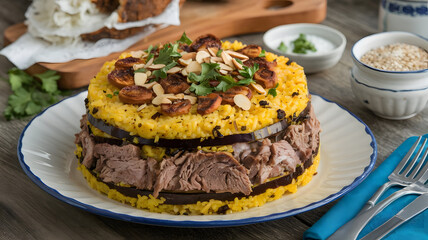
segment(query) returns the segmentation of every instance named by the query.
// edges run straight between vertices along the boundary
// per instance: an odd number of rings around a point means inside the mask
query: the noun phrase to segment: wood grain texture
[[[238,227],[193,229],[160,227],[124,222],[91,214],[62,202],[49,195],[34,184],[25,174],[19,165],[16,151],[19,135],[30,119],[7,121],[0,115],[0,199],[0,239],[145,239],[239,239],[301,239],[304,231],[317,221],[329,208],[333,206],[334,202],[310,211],[295,216],[259,224]],[[333,27],[344,33],[348,41],[343,57],[337,65],[329,70],[308,76],[308,82],[310,91],[334,101],[348,109],[365,122],[373,132],[378,144],[378,155],[377,166],[398,146],[407,138],[411,136],[424,134],[428,132],[428,108],[416,116],[408,120],[398,121],[387,120],[377,117],[358,103],[352,93],[349,80],[352,63],[350,52],[352,45],[359,39],[377,31],[377,21],[378,1],[366,0],[329,0],[327,17],[323,24]],[[0,30],[2,31],[7,27],[23,20],[23,15],[30,1],[22,0],[3,1],[0,10]],[[241,41],[248,43],[262,44],[262,33],[231,37],[227,39]],[[11,92],[8,84],[4,81],[0,81],[0,112],[6,107],[8,96]],[[5,78],[7,71],[13,66],[0,56],[0,76]]]
[[[243,2],[239,0],[230,0],[228,1],[187,1],[182,8],[180,18],[181,22],[180,26],[172,26],[159,30],[145,38],[142,39],[128,49],[131,50],[144,49],[151,45],[168,42],[179,38],[184,31],[193,39],[200,35],[210,33],[215,35],[220,38],[234,35],[252,33],[265,31],[277,25],[289,23],[304,22],[316,23],[320,22],[325,18],[326,12],[326,0],[299,0],[283,1],[257,0],[247,0]],[[37,63],[30,67],[27,71],[32,74],[42,72],[48,69],[54,70],[60,73],[62,78],[59,82],[59,87],[65,89],[73,89],[88,85],[90,80],[98,71],[105,61],[117,58],[120,53],[113,53],[107,56],[86,60],[75,60],[64,63]],[[25,24],[17,24],[6,29],[4,35],[6,44],[14,41],[27,31]],[[282,8],[276,8],[279,6],[285,6]]]

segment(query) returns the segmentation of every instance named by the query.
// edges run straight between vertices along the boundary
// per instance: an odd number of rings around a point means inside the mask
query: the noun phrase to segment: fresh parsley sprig
[[[270,89],[269,88],[268,95],[272,95],[274,97],[278,96],[277,95],[277,88],[279,84],[277,83],[275,87]]]
[[[196,95],[200,96],[204,96],[212,92],[216,89],[209,84],[209,80],[216,80],[218,76],[222,76],[218,73],[219,68],[220,70],[220,65],[216,63],[202,63],[201,66],[202,67],[201,74],[198,75],[192,72],[188,75],[189,80],[193,82],[191,86],[190,87],[190,91],[194,92]]]
[[[60,94],[65,94],[58,90],[57,82],[60,77],[55,71],[49,70],[43,73],[34,75],[34,77],[17,68],[13,68],[8,71],[9,82],[11,86],[12,93],[8,99],[8,105],[3,113],[6,119],[9,120],[33,115],[41,111],[46,107],[55,103],[60,100]]]
[[[177,42],[178,43],[182,43],[190,45],[192,42],[192,40],[188,38],[185,32],[184,31],[181,37]]]

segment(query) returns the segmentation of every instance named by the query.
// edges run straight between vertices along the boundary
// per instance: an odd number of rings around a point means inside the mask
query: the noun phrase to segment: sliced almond
[[[183,76],[187,76],[188,74],[186,70],[187,69],[183,69],[181,72],[181,73]]]
[[[190,94],[191,92],[190,93],[190,88],[187,89],[183,92],[186,94]]]
[[[179,70],[180,72],[182,68],[178,67],[174,67],[170,69],[167,71],[167,74],[174,74],[179,72]]]
[[[209,48],[207,49],[209,53],[210,53],[212,57],[216,57],[216,55],[218,51],[218,49],[216,48]]]
[[[153,90],[154,92],[157,96],[164,95],[164,91],[163,87],[159,84],[155,84],[153,87]]]
[[[132,57],[137,58],[141,58],[145,52],[143,50],[140,50],[136,51],[131,51],[130,53]]]
[[[251,83],[251,86],[259,93],[264,95],[266,94],[266,90],[260,85],[256,83]]]
[[[203,63],[205,58],[211,57],[210,56],[210,54],[208,52],[204,51],[199,51],[198,53],[197,51],[196,57],[196,61],[199,63]]]
[[[145,67],[145,64],[134,64],[133,67],[134,71]]]
[[[137,109],[137,111],[140,111],[143,110],[146,106],[147,108],[147,104],[144,104],[140,105]]]
[[[222,58],[220,57],[211,57],[211,60],[214,60],[216,62],[224,62]]]
[[[189,52],[191,53],[182,54],[182,57],[180,59],[186,60],[190,59],[195,60],[197,53],[195,52]]]
[[[157,70],[162,68],[165,67],[165,64],[153,64],[155,65],[151,65],[147,67],[148,69]]]
[[[175,94],[177,95],[171,94],[165,94],[162,96],[164,96],[169,99],[184,99],[184,94],[182,93],[178,94]]]
[[[150,77],[152,73],[151,71],[146,71],[147,78],[148,77]]]
[[[250,99],[246,96],[242,94],[236,94],[233,99],[235,104],[239,107],[244,110],[249,110],[251,107],[251,103]]]
[[[220,73],[223,75],[228,75],[228,71],[220,69],[219,72]]]
[[[235,58],[232,59],[233,65],[234,65],[236,69],[241,70],[243,69],[242,63],[241,65]]]
[[[224,63],[230,66],[233,66],[232,59],[232,58],[229,54],[224,51],[223,50],[221,54],[221,58],[222,58]]]
[[[228,50],[224,52],[228,53],[231,57],[239,58],[237,59],[243,60],[245,59],[246,61],[249,57],[240,53],[234,51]]]
[[[141,86],[148,88],[146,89],[150,89],[156,84],[158,83],[154,81],[155,82],[147,83]]]
[[[146,73],[139,72],[135,72],[137,73],[134,73],[134,81],[135,85],[139,86],[143,86],[147,80],[147,76],[148,77]]]
[[[210,63],[210,57],[206,57],[208,58],[204,58],[204,62],[206,63]]]
[[[221,71],[222,70],[228,71],[232,71],[235,70],[231,67],[225,64],[221,63],[219,63]]]
[[[189,95],[184,95],[184,99],[190,100],[191,104],[196,104],[197,100],[197,97]]]
[[[187,60],[180,58],[178,61],[181,65],[186,66],[187,66],[194,60],[190,59],[187,59]]]
[[[186,67],[186,71],[189,73],[198,73],[196,74],[200,73],[202,69],[201,64],[195,61],[193,61]]]
[[[242,80],[246,78],[241,75],[237,75],[237,78],[240,80]]]
[[[173,102],[167,98],[163,95],[161,95],[156,97],[152,100],[152,104],[156,105],[165,104],[170,104]]]
[[[175,95],[178,99],[183,99],[184,98],[184,94],[183,93],[180,93]]]
[[[154,60],[153,56],[145,65],[144,67],[146,68],[151,65],[152,65],[152,64]]]

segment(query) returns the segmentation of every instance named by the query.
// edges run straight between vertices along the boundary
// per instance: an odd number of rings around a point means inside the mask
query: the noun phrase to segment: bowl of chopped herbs
[[[267,31],[263,36],[264,44],[272,51],[279,55],[283,55],[298,63],[300,65],[304,67],[305,73],[313,73],[325,70],[334,66],[340,59],[346,45],[346,37],[340,32],[327,26],[319,24],[314,24],[300,23],[298,24],[291,24],[278,26]]]

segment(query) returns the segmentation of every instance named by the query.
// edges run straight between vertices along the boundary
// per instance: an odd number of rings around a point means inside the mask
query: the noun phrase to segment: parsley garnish
[[[277,95],[277,88],[279,84],[277,83],[275,87],[268,90],[268,96],[269,94],[272,95],[274,97],[278,96]]]
[[[106,97],[111,98],[114,96],[111,94],[106,94]]]
[[[162,79],[167,77],[167,71],[173,67],[177,64],[174,60],[173,62],[170,63],[164,67],[158,70],[153,71],[153,74],[156,78],[157,79],[161,78]]]
[[[313,43],[309,41],[306,39],[306,35],[301,33],[300,35],[299,33],[299,38],[298,38],[292,42],[294,46],[293,52],[295,53],[299,53],[306,54],[308,50],[315,52],[317,51]]]
[[[263,49],[259,55],[258,57],[265,57],[265,50]]]
[[[181,37],[177,42],[180,43],[182,43],[190,45],[192,42],[192,40],[188,38],[185,32],[184,31]]]
[[[175,60],[174,58],[177,58],[181,57],[181,54],[177,52],[179,44],[173,44],[167,43],[169,44],[165,44],[163,48],[159,51],[159,56],[155,59],[153,63],[156,64],[163,64],[167,65]]]
[[[254,82],[253,79],[254,74],[259,70],[259,66],[256,62],[253,66],[249,67],[243,65],[243,70],[239,70],[239,74],[244,77],[246,78],[244,79],[239,81],[238,83],[241,85],[248,85],[253,82]]]
[[[137,72],[142,72],[143,73],[147,72],[147,69],[143,68],[141,68],[136,70],[135,69],[134,73]]]
[[[221,49],[219,49],[216,54],[217,57],[220,57],[222,52],[224,51]]]
[[[204,96],[212,92],[216,89],[209,84],[209,80],[214,80],[221,75],[216,71],[220,68],[219,64],[215,63],[202,63],[201,66],[202,68],[200,76],[194,73],[190,73],[188,77],[190,79],[189,80],[193,82],[190,88],[190,91],[194,92],[196,95],[200,96]],[[195,84],[198,83],[200,84]]]
[[[36,74],[34,78],[18,68],[13,68],[8,71],[9,81],[13,93],[8,97],[8,105],[3,113],[6,119],[9,120],[16,118],[20,118],[33,115],[39,112],[49,105],[56,103],[59,99],[61,93],[58,89],[57,82],[60,77],[55,71],[49,70],[41,74]]]
[[[120,92],[116,90],[115,92],[114,90],[114,94],[116,97],[119,93]]]
[[[283,52],[287,52],[288,48],[282,40],[277,49]]]

